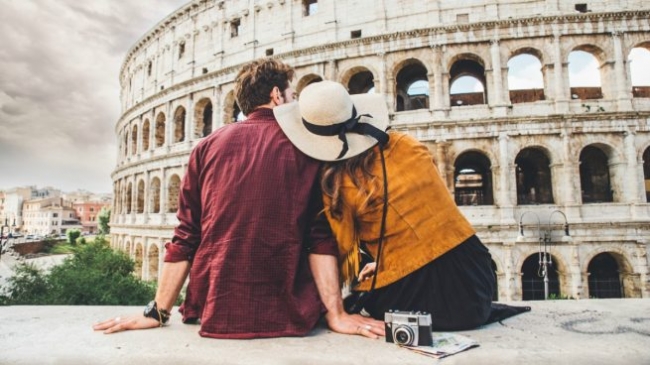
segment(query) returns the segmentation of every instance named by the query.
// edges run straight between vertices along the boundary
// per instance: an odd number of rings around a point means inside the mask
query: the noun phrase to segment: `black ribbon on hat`
[[[302,122],[308,131],[314,134],[322,136],[333,136],[338,135],[339,140],[343,142],[342,148],[340,153],[336,159],[343,157],[349,150],[346,134],[349,133],[353,133],[370,136],[378,141],[381,146],[383,146],[388,142],[389,138],[387,133],[372,125],[367,123],[360,123],[359,121],[361,117],[365,117],[374,118],[369,114],[365,114],[357,115],[356,109],[353,104],[352,111],[352,116],[344,122],[325,126],[313,124],[302,118]]]

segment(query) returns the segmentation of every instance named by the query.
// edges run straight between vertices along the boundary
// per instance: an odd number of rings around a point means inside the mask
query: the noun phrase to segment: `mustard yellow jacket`
[[[402,133],[392,132],[384,153],[388,178],[388,196],[389,206],[387,214],[386,229],[376,286],[378,288],[388,285],[404,277],[439,257],[472,236],[476,232],[457,207],[443,181],[428,149],[413,137]],[[365,242],[371,254],[376,257],[382,214],[383,189],[376,192],[377,203],[362,210],[364,197],[360,195],[349,176],[344,176],[341,192],[344,200],[342,220],[333,219],[328,210],[332,199],[324,194],[325,212],[339,245],[339,252],[342,274],[347,280],[359,272],[359,243]],[[378,147],[377,148],[376,160],[373,166],[373,174],[381,179],[383,175]],[[356,290],[370,290],[371,279],[357,286]]]

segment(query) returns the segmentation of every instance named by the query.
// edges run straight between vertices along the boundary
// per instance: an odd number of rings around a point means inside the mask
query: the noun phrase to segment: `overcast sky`
[[[114,168],[117,151],[114,127],[120,114],[118,73],[127,51],[144,33],[169,14],[190,0],[1,0],[0,21],[0,189],[27,185],[50,186],[67,191],[84,189],[99,193],[112,191],[110,173]],[[541,67],[536,63],[522,66],[520,74],[509,75],[510,84],[522,87],[538,87],[542,81],[530,79]],[[643,59],[635,62],[633,66],[647,65],[650,52],[644,50]],[[469,91],[481,86],[470,79],[465,88]],[[638,84],[650,84],[650,76],[646,79]],[[585,80],[594,80],[593,75],[586,75]],[[589,68],[586,61],[579,69]],[[640,73],[650,75],[644,68]]]
[[[26,185],[51,186],[67,191],[84,189],[99,193],[112,191],[110,173],[115,168],[116,146],[114,127],[120,114],[118,73],[127,51],[143,34],[176,9],[190,0],[2,0],[0,14],[0,189]]]

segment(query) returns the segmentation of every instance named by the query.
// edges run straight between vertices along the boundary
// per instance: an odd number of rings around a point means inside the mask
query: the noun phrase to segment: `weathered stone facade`
[[[179,187],[191,149],[208,133],[236,120],[239,112],[233,97],[233,79],[242,64],[259,57],[274,56],[296,67],[297,75],[294,85],[298,92],[309,83],[326,78],[343,83],[352,93],[375,91],[384,94],[391,109],[391,128],[412,134],[429,146],[451,193],[492,252],[500,301],[540,298],[539,253],[545,246],[550,258],[549,285],[552,294],[577,298],[617,296],[626,297],[650,297],[650,275],[647,251],[650,228],[650,88],[631,84],[629,55],[633,48],[650,49],[650,5],[645,1],[571,3],[554,0],[464,0],[462,8],[453,1],[398,1],[194,0],[162,21],[135,44],[127,55],[120,74],[123,113],[115,128],[120,147],[117,166],[114,172],[113,245],[134,257],[145,279],[157,279],[165,244],[172,236]],[[540,63],[544,89],[513,90],[508,87],[509,60],[521,54],[534,56]],[[586,51],[598,60],[601,87],[573,87],[569,78],[569,55],[576,51]],[[476,78],[484,91],[454,95],[449,90],[457,79],[467,75]],[[427,92],[415,93],[409,88],[415,84],[425,85]]]

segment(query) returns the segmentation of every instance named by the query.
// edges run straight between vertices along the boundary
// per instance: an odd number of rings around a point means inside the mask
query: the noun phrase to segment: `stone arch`
[[[135,263],[134,268],[134,275],[139,278],[142,278],[143,274],[143,267],[144,253],[143,246],[141,242],[137,242],[135,245],[134,260]]]
[[[201,98],[196,104],[194,111],[195,128],[194,129],[194,138],[196,139],[206,137],[212,132],[213,113],[213,109],[212,102],[209,98]]]
[[[243,114],[237,103],[234,91],[229,91],[226,95],[224,102],[224,113],[223,118],[224,124],[231,124],[244,119]]]
[[[537,204],[554,204],[552,180],[550,153],[545,149],[538,147],[526,147],[520,151],[515,159],[516,171],[517,205]]]
[[[375,92],[375,81],[377,78],[376,74],[370,69],[364,66],[356,66],[344,71],[341,75],[340,82],[347,88],[350,94],[361,94],[371,92]]]
[[[454,163],[454,196],[457,205],[494,205],[493,191],[492,170],[491,160],[482,151],[474,150],[469,150],[459,154]]]
[[[465,53],[454,56],[450,61],[449,75],[450,105],[453,107],[457,106],[486,104],[488,100],[487,89],[487,85],[485,73],[485,63],[478,55],[471,53]],[[465,82],[469,81],[468,86],[457,86]],[[468,87],[473,83],[475,89],[469,90]]]
[[[127,186],[126,195],[126,214],[130,214],[132,210],[133,196],[133,185],[130,181]]]
[[[148,248],[148,281],[158,281],[159,265],[160,250],[156,244],[151,244]]]
[[[592,276],[596,276],[598,281],[598,275],[603,273],[597,273],[599,268],[602,269],[603,262],[598,262],[600,258],[606,258],[601,255],[607,254],[612,261],[616,264],[616,268],[621,298],[638,298],[642,296],[641,291],[641,284],[639,276],[634,273],[633,267],[626,253],[622,248],[610,245],[599,247],[588,254],[584,255],[584,275],[587,276],[587,290],[590,298],[595,296],[591,294],[602,292],[595,286],[599,284],[612,285],[612,277],[605,283],[596,283]],[[600,280],[603,280],[602,276],[608,276],[602,274]],[[597,296],[601,298],[610,296]],[[591,264],[597,264],[598,266]]]
[[[612,188],[610,165],[611,155],[608,151],[612,148],[603,144],[591,144],[582,149],[579,156],[580,166],[580,183],[582,199],[582,204],[589,203],[614,202],[614,194]]]
[[[167,213],[176,213],[179,207],[178,203],[180,190],[180,185],[181,181],[179,175],[175,174],[170,177],[167,190],[168,192],[168,208]]]
[[[534,252],[524,257],[526,258],[518,265],[521,279],[522,300],[545,300],[544,293],[545,295],[543,272],[539,263],[543,255],[538,252]],[[548,267],[548,277],[549,297],[554,296],[559,299],[562,295],[563,280],[565,281],[566,271],[563,270],[563,265],[559,262],[555,256],[551,254],[546,254],[551,263]]]
[[[131,139],[131,155],[136,155],[138,152],[138,128],[137,124],[134,124],[132,128]]]
[[[297,95],[299,95],[302,90],[311,83],[323,81],[323,77],[319,75],[315,74],[308,74],[300,78],[297,83],[296,90]]]
[[[516,49],[512,54],[507,63],[508,67],[508,82],[509,96],[511,103],[535,102],[536,101],[545,100],[545,68],[541,51],[534,48],[525,48]],[[517,81],[526,74],[526,82]]]
[[[160,213],[161,201],[160,202],[161,196],[161,180],[157,177],[153,177],[150,182],[149,191],[149,208],[151,213]]]
[[[151,128],[149,119],[145,119],[143,123],[142,134],[142,148],[143,152],[149,150],[150,146],[150,128]]]
[[[137,184],[136,203],[136,213],[144,213],[145,199],[145,184],[144,180],[140,179]]]
[[[630,82],[632,86],[632,95],[636,98],[650,98],[650,77],[647,76],[647,66],[648,62],[643,60],[650,59],[650,41],[635,44],[629,51],[627,61],[629,65],[630,75]]]
[[[606,61],[606,54],[600,47],[589,44],[582,44],[574,47],[568,54],[569,82],[571,99],[583,100],[600,99],[604,98],[603,91],[603,80],[607,80],[603,65]],[[596,64],[589,67],[577,63],[579,59],[584,59],[591,64],[596,61]],[[585,72],[589,72],[591,68],[590,73],[584,77],[580,76]],[[590,57],[593,57],[593,61],[590,61]]]
[[[166,122],[166,118],[164,113],[161,112],[157,115],[156,119],[155,130],[155,146],[156,148],[161,147],[165,144],[165,136]]]
[[[394,70],[395,84],[395,112],[422,109],[429,109],[429,87],[428,70],[424,63],[415,58],[409,58],[397,64]]]
[[[130,258],[131,256],[131,242],[129,240],[126,240],[125,244],[124,242],[124,248],[123,248],[126,255],[126,256]]]
[[[178,106],[174,113],[174,143],[177,143],[185,141],[185,129],[186,111],[183,106]]]

